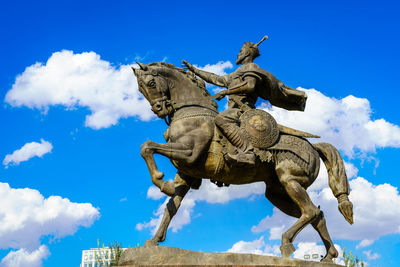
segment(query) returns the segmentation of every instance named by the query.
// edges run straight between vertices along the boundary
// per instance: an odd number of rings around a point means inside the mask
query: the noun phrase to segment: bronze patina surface
[[[233,184],[237,185],[263,181],[266,185],[265,195],[269,201],[283,212],[299,219],[282,236],[280,252],[284,258],[290,257],[294,250],[293,242],[298,233],[309,224],[318,232],[326,248],[327,253],[323,261],[330,262],[339,255],[329,235],[323,212],[313,204],[306,190],[318,176],[321,157],[328,171],[329,185],[338,201],[338,208],[348,222],[353,224],[353,207],[348,198],[350,190],[342,158],[336,148],[326,143],[310,144],[306,138],[316,136],[280,125],[275,125],[268,116],[261,116],[256,112],[241,122],[241,115],[255,109],[255,101],[260,97],[267,100],[273,105],[290,110],[304,110],[307,97],[304,92],[287,87],[273,75],[257,66],[253,61],[259,55],[258,44],[246,42],[239,53],[237,63],[242,65],[234,72],[223,77],[197,69],[184,60],[184,69],[163,62],[144,64],[139,63],[140,69],[133,69],[138,81],[140,91],[149,102],[154,113],[159,117],[165,119],[170,126],[164,135],[166,144],[147,141],[141,146],[141,154],[147,165],[153,182],[162,192],[171,197],[168,203],[161,223],[154,237],[146,242],[145,247],[156,246],[165,239],[168,226],[190,188],[197,189],[201,186],[201,179],[209,179],[219,186]],[[177,169],[177,173],[173,182],[163,180],[164,174],[159,171],[153,156],[155,153],[168,157]],[[217,109],[217,104],[207,90],[203,80],[227,88],[214,97],[218,100],[229,94],[229,108],[220,114]]]
[[[287,258],[251,254],[233,253],[215,253],[199,252],[171,247],[141,247],[129,248],[122,256],[119,262],[119,267],[156,266],[170,266],[179,267],[187,266],[228,267],[233,266],[237,267],[241,266],[278,267],[337,267],[341,265],[330,263],[324,263]]]

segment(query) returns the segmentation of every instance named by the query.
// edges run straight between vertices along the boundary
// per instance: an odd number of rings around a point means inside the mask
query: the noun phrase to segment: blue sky
[[[147,223],[158,218],[157,211],[165,200],[151,188],[151,182],[146,165],[140,156],[140,145],[147,140],[163,142],[162,134],[166,128],[166,123],[151,116],[150,107],[138,96],[136,80],[126,69],[137,60],[145,63],[165,61],[179,66],[182,59],[222,74],[234,71],[233,63],[244,41],[257,42],[266,34],[271,38],[260,46],[261,55],[255,62],[290,86],[304,88],[309,96],[306,113],[287,112],[274,108],[269,110],[282,124],[315,133],[339,148],[348,166],[356,212],[356,222],[353,228],[346,225],[329,198],[324,198],[326,174],[321,174],[321,183],[312,189],[313,200],[327,213],[328,227],[336,245],[348,248],[368,262],[369,266],[400,266],[397,255],[400,250],[400,215],[399,176],[396,170],[400,144],[400,120],[397,109],[399,96],[399,5],[394,1],[334,1],[254,1],[250,3],[231,1],[171,2],[103,1],[14,1],[1,3],[0,14],[0,159],[2,163],[0,170],[0,255],[4,266],[10,266],[11,259],[23,259],[30,254],[35,261],[28,266],[78,266],[82,250],[97,246],[98,237],[107,244],[116,240],[126,247],[141,244],[151,237],[152,227]],[[263,195],[262,184],[220,190],[207,194],[213,187],[205,182],[201,191],[192,192],[182,210],[188,212],[177,216],[164,245],[204,251],[245,251],[274,254],[279,241],[269,229],[277,229],[282,225],[289,226],[290,220],[276,211]],[[309,231],[297,238],[298,251],[320,248],[319,240]],[[175,171],[167,159],[157,156],[156,160],[167,178],[173,178]]]

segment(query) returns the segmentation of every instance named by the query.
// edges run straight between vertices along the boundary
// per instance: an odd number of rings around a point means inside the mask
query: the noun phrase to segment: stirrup
[[[235,154],[232,154],[228,152],[227,155],[228,159],[239,164],[254,165],[255,165],[255,154],[250,152],[246,153],[238,149],[237,152],[239,153]]]

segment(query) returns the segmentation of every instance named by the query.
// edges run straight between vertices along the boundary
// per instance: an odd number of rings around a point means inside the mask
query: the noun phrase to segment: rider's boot
[[[227,155],[228,159],[239,164],[251,165],[255,165],[255,155],[252,147],[247,138],[242,135],[239,127],[233,124],[231,124],[224,129],[225,134],[230,142],[238,149],[235,149],[235,153],[228,151]]]
[[[255,156],[253,151],[251,150],[242,151],[241,149],[237,149],[237,153],[235,154],[228,152],[227,155],[228,159],[232,161],[236,162],[239,164],[251,165],[255,165]]]

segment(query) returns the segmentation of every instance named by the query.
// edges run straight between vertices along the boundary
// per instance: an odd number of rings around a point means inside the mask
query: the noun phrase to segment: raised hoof
[[[164,173],[159,171],[155,171],[154,173],[154,177],[156,180],[160,180],[164,177]]]
[[[291,256],[291,255],[295,250],[295,248],[292,243],[288,243],[288,244],[281,245],[280,248],[281,253],[282,257],[287,258]]]
[[[144,246],[145,247],[153,247],[158,246],[158,242],[152,239],[148,240],[146,240]]]

